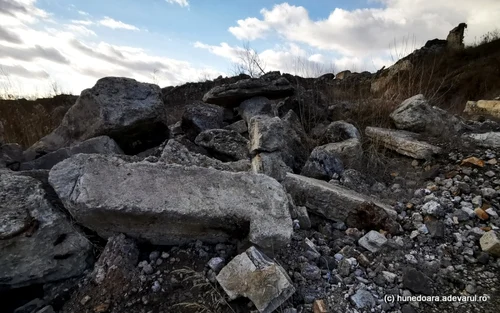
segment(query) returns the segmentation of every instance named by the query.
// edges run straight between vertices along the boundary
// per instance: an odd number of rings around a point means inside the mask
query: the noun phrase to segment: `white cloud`
[[[78,13],[83,16],[89,16],[91,15],[87,12],[79,10]]]
[[[153,82],[153,72],[157,69],[156,78],[161,86],[177,85],[207,77],[213,78],[225,74],[208,66],[201,67],[195,66],[189,62],[174,59],[149,52],[143,48],[123,45],[118,46],[104,41],[96,41],[98,29],[90,29],[80,23],[59,24],[47,24],[41,19],[28,21],[15,18],[10,19],[8,24],[3,24],[5,16],[1,16],[3,29],[11,33],[16,34],[22,39],[22,43],[0,42],[0,65],[8,76],[9,86],[9,92],[23,95],[46,94],[51,81],[57,82],[65,92],[79,94],[82,90],[93,86],[98,79],[107,76],[124,76],[147,82]],[[21,7],[21,12],[15,12],[16,15],[25,14]]]
[[[90,20],[71,20],[71,23],[76,24],[83,25],[87,26],[95,24],[94,23],[94,22]]]
[[[439,1],[431,0],[378,0],[383,4],[383,8],[378,8],[347,10],[337,8],[331,12],[326,19],[312,20],[304,7],[291,5],[287,3],[276,5],[271,9],[261,9],[262,19],[251,17],[238,21],[236,26],[228,28],[230,32],[240,40],[252,40],[265,37],[268,33],[272,31],[290,41],[305,44],[318,49],[334,51],[350,57],[364,58],[368,55],[387,51],[395,40],[400,41],[405,37],[415,37],[415,46],[407,49],[418,48],[427,40],[438,37],[445,38],[450,30],[461,22],[467,22],[469,27],[466,35],[466,41],[470,43],[486,32],[500,26],[500,0],[443,0]]]
[[[125,22],[118,21],[111,18],[107,16],[105,16],[103,20],[102,18],[98,23],[103,26],[113,29],[122,29],[126,30],[139,31],[139,28],[133,25],[124,23]]]
[[[166,0],[167,3],[173,4],[177,4],[181,6],[182,7],[189,7],[189,3],[188,0]]]

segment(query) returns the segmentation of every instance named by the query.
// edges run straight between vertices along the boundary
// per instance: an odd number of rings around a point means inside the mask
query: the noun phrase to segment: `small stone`
[[[472,199],[472,204],[476,207],[481,207],[482,205],[482,198],[481,196],[477,196]]]
[[[155,263],[156,263],[157,266],[159,266],[163,263],[163,259],[159,258],[158,258]]]
[[[482,191],[481,192],[483,196],[483,197],[491,199],[497,196],[497,191],[495,189],[491,188],[484,188],[480,190]]]
[[[478,255],[477,260],[480,264],[486,265],[487,264],[488,264],[490,258],[489,254],[485,252],[482,252]]]
[[[475,294],[477,289],[476,288],[475,284],[467,284],[466,288],[465,289],[467,293],[471,294]]]
[[[436,220],[428,220],[425,224],[428,230],[429,234],[432,238],[443,238],[445,233],[445,226],[443,222]]]
[[[160,253],[158,251],[154,251],[150,253],[149,258],[151,262],[152,260],[152,262],[157,260],[160,256]]]
[[[376,305],[376,302],[374,298],[370,292],[366,290],[360,289],[353,295],[350,298],[353,303],[358,309],[369,308],[370,308]]]
[[[315,265],[306,263],[302,268],[301,273],[301,274],[305,279],[312,280],[320,280],[321,278],[321,270]]]
[[[462,166],[472,166],[481,167],[481,168],[485,166],[485,162],[482,160],[476,157],[472,157],[462,160],[461,165]]]
[[[81,301],[80,300],[80,304],[84,306],[85,305],[91,300],[91,297],[87,295],[88,296],[83,297]]]
[[[373,230],[369,232],[364,236],[358,240],[358,244],[363,247],[369,251],[374,253],[378,251],[384,246],[387,241],[386,237],[381,234]]]
[[[499,216],[497,212],[492,208],[489,208],[484,211],[490,216],[495,217],[493,218],[498,218]]]
[[[497,159],[491,159],[486,162],[487,163],[491,165],[496,165],[498,163]]]
[[[157,292],[160,291],[161,287],[160,283],[157,281],[156,280],[153,284],[152,289],[153,292]]]
[[[438,202],[434,201],[430,201],[428,202],[422,206],[422,212],[425,214],[433,216],[439,217],[444,215],[444,211],[442,207]]]
[[[142,271],[146,274],[148,275],[153,273],[154,270],[153,269],[151,265],[149,264],[147,264],[143,266]]]
[[[431,285],[432,287],[432,281],[425,275],[420,271],[412,267],[408,267],[403,272],[403,287],[417,293],[428,295],[432,294]]]
[[[391,284],[394,283],[395,279],[396,279],[397,275],[391,272],[386,271],[382,271],[382,274],[384,278],[387,282]]]
[[[166,252],[162,252],[161,257],[162,259],[166,259],[170,257],[170,255]]]
[[[210,259],[207,265],[208,265],[210,269],[212,269],[215,273],[219,273],[225,265],[225,261],[223,258],[219,257],[215,257],[211,259]]]
[[[313,304],[313,312],[316,313],[328,313],[326,304],[325,304],[323,300],[315,300]]]
[[[495,176],[496,175],[495,172],[494,172],[490,170],[491,171],[487,171],[484,175],[485,175],[491,178]]]
[[[417,167],[419,164],[418,160],[413,160],[411,164],[413,167]]]
[[[477,217],[482,220],[485,221],[489,219],[489,215],[483,210],[480,208],[476,208],[474,211]]]
[[[342,277],[346,277],[349,276],[351,270],[351,266],[350,262],[346,259],[345,258],[341,260],[338,266],[338,272]]]
[[[500,240],[497,235],[495,231],[488,231],[481,237],[480,242],[481,249],[486,252],[495,257],[500,257]]]

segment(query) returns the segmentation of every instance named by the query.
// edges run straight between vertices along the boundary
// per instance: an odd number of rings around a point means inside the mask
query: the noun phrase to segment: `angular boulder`
[[[272,105],[270,100],[264,97],[255,97],[244,101],[240,104],[238,109],[239,113],[243,119],[247,124],[249,123],[251,118],[258,115],[266,115],[271,117],[274,116],[273,111]]]
[[[142,162],[128,163],[114,156],[79,154],[61,162],[52,168],[49,175],[49,182],[67,209],[78,222],[95,231],[104,238],[123,233],[133,238],[147,240],[153,244],[164,245],[180,244],[199,239],[208,242],[221,242],[231,238],[248,236],[250,242],[265,249],[282,247],[288,243],[292,232],[292,223],[288,207],[288,198],[282,186],[275,180],[264,175],[241,172],[237,173],[220,171],[214,169],[191,166],[187,167],[171,164]]]
[[[464,114],[465,113],[472,115],[486,115],[498,118],[500,117],[500,100],[480,100],[478,101],[468,101],[464,110]]]
[[[47,199],[47,195],[39,181],[33,178],[29,177],[0,172],[0,248],[2,252],[0,256],[0,289],[7,288],[16,288],[30,285],[50,282],[81,275],[88,266],[88,262],[91,255],[92,245],[74,226],[59,209],[55,208]]]
[[[246,120],[240,120],[224,127],[224,129],[231,130],[238,132],[239,134],[243,134],[248,132],[247,123],[244,121]]]
[[[439,108],[431,106],[423,94],[419,94],[404,101],[389,115],[398,129],[421,133],[425,133],[432,136],[441,136],[461,131],[464,126],[461,120],[457,117]]]
[[[278,117],[272,117],[259,115],[252,118],[249,124],[249,135],[250,139],[249,150],[252,155],[255,155],[264,152],[270,153],[279,152],[285,164],[299,173],[309,157],[309,153],[307,137],[296,115],[293,111],[289,111],[286,116],[281,119]]]
[[[56,164],[68,158],[72,155],[80,153],[93,154],[93,153],[100,154],[123,154],[123,152],[116,142],[108,136],[99,136],[66,148],[62,148],[56,151],[49,153],[29,162],[22,163],[20,168],[21,170],[44,169],[51,169]]]
[[[331,220],[345,222],[349,215],[355,213],[360,206],[367,202],[371,202],[375,205],[385,210],[390,216],[395,217],[396,213],[391,207],[372,198],[348,189],[316,179],[290,173],[287,173],[286,177],[282,184],[291,196],[295,204],[299,206],[305,206],[310,211],[325,217]]]
[[[466,134],[462,135],[462,139],[471,142],[480,147],[487,148],[494,148],[492,149],[500,148],[500,132],[489,132],[485,133],[474,133]]]
[[[236,172],[247,172],[251,169],[250,160],[242,160],[234,162],[223,162],[219,160],[211,158],[207,156],[193,152],[188,149],[181,143],[176,140],[172,139],[167,142],[159,159],[160,162],[164,162],[168,164],[177,164],[187,166],[211,167],[218,170]]]
[[[252,247],[234,258],[230,263],[223,268],[216,278],[231,300],[241,297],[245,297],[251,300],[260,313],[269,313],[273,312],[278,308],[290,297],[295,293],[295,288],[290,278],[285,270],[279,265],[274,262],[255,247]]]
[[[24,160],[23,151],[22,147],[18,144],[9,143],[11,144],[0,144],[0,168],[7,167],[14,170],[18,170],[22,161]]]
[[[329,124],[323,131],[318,137],[320,137],[320,141],[322,144],[333,143],[341,142],[346,140],[353,139],[361,140],[361,135],[356,127],[353,125],[344,121],[336,121]]]
[[[270,99],[276,99],[288,97],[294,94],[294,88],[289,81],[282,77],[277,79],[272,81],[267,81],[262,79],[256,78],[241,80],[235,83],[215,87],[205,94],[203,98],[203,102],[229,107],[238,107],[242,101],[260,96]]]
[[[293,172],[293,170],[284,163],[281,157],[281,154],[276,152],[274,153],[269,153],[263,152],[254,156],[251,163],[252,167],[252,171],[255,173],[261,173],[271,177],[281,182],[285,177],[287,172]]]
[[[410,132],[387,129],[375,127],[366,127],[365,133],[372,141],[380,144],[386,148],[394,151],[400,154],[417,159],[424,159],[426,160],[432,158],[434,155],[443,153],[441,148],[422,141],[417,140],[418,134]]]
[[[318,179],[326,180],[330,180],[336,174],[341,175],[344,170],[344,165],[337,152],[337,149],[330,149],[330,145],[335,145],[334,144],[315,147],[306,163],[302,169],[301,175]]]
[[[249,158],[248,145],[249,141],[244,137],[235,131],[222,129],[213,129],[201,132],[195,139],[195,143],[200,146],[205,148],[215,156],[223,161],[233,161],[247,159]]]
[[[94,137],[106,135],[114,139],[127,154],[134,154],[158,145],[168,137],[168,128],[166,124],[166,109],[161,98],[161,90],[157,85],[139,82],[133,79],[118,77],[106,77],[98,80],[95,86],[89,89],[85,89],[72,107],[67,112],[58,128],[28,149],[34,153],[39,151],[48,152],[54,151]]]
[[[205,103],[200,101],[197,101],[187,106],[183,114],[181,124],[182,129],[186,135],[190,140],[194,140],[198,134],[206,130],[222,128],[224,119],[224,109],[218,106]]]

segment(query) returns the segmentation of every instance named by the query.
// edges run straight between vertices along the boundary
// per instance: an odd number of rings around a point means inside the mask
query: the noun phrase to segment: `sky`
[[[476,42],[487,32],[500,28],[500,0],[301,0],[285,2],[262,0],[0,0],[0,94],[11,94],[16,96],[49,94],[55,92],[79,94],[83,89],[92,87],[98,79],[107,76],[126,76],[145,82],[155,83],[163,87],[233,75],[246,46],[257,52],[265,71],[277,70],[303,76],[318,76],[327,72],[376,70],[394,63],[399,58],[422,46],[427,40],[437,38],[445,39],[449,31],[463,21],[469,25],[464,37],[467,45]]]

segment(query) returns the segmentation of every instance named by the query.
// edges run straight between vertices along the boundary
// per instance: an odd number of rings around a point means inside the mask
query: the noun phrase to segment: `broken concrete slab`
[[[62,148],[56,151],[47,154],[34,160],[27,162],[21,164],[20,170],[45,169],[51,169],[54,165],[75,154],[82,153],[93,154],[91,153],[102,154],[123,154],[123,152],[116,142],[108,136],[99,136],[77,144],[67,148]]]
[[[375,199],[337,185],[331,184],[324,181],[290,173],[287,173],[285,180],[283,182],[284,187],[292,197],[296,205],[301,206],[305,206],[310,211],[332,220],[345,222],[349,215],[357,211],[358,208],[366,202],[372,202],[386,211],[391,216],[395,218],[397,214],[391,207]]]
[[[231,300],[241,297],[246,297],[250,299],[261,313],[271,313],[276,309],[295,293],[295,289],[291,280],[286,271],[279,265],[274,262],[255,247],[251,247],[243,253],[237,256],[226,266],[221,271],[216,278]]]
[[[260,96],[270,99],[276,99],[288,97],[294,94],[295,88],[291,85],[289,81],[282,77],[272,81],[267,81],[263,79],[256,78],[244,79],[232,84],[227,84],[213,88],[203,96],[203,101],[207,103],[215,104],[227,107],[234,107],[239,106],[242,101]]]
[[[0,289],[7,288],[16,288],[30,285],[50,282],[81,275],[89,265],[88,262],[91,255],[92,245],[63,214],[47,200],[48,196],[44,190],[41,182],[33,178],[0,171],[0,251]]]
[[[464,110],[464,114],[465,113],[472,115],[488,115],[493,117],[500,118],[500,100],[480,100],[478,101],[468,101]]]
[[[365,134],[373,141],[381,144],[386,148],[392,150],[400,154],[408,156],[417,159],[430,159],[434,155],[442,153],[442,148],[417,140],[418,134],[409,132],[375,127],[366,127]]]
[[[104,238],[123,233],[133,238],[145,240],[157,245],[176,245],[199,239],[208,242],[222,242],[234,238],[243,238],[247,235],[250,242],[265,249],[278,249],[288,244],[293,231],[287,195],[282,186],[275,180],[265,175],[241,172],[235,173],[193,166],[187,167],[173,164],[141,162],[129,163],[115,156],[78,154],[57,164],[49,173],[49,182],[67,209],[78,222],[95,231]]]
[[[181,143],[174,139],[170,139],[165,146],[163,151],[159,159],[160,162],[164,162],[168,164],[177,164],[186,166],[190,166],[211,167],[218,170],[236,172],[248,172],[251,168],[250,160],[241,160],[233,162],[225,162],[191,151]]]
[[[488,132],[486,133],[470,133],[462,135],[462,139],[469,141],[480,147],[487,148],[500,148],[500,132]]]

